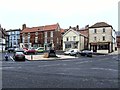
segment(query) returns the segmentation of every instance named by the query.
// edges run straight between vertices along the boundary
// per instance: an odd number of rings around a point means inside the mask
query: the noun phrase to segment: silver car
[[[79,53],[79,50],[77,49],[71,49],[63,53],[66,55],[75,55]]]

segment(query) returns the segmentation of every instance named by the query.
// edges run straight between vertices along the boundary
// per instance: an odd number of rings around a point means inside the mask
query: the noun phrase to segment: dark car
[[[14,52],[15,50],[15,48],[8,48],[8,52],[11,53],[9,52]]]
[[[13,56],[13,59],[16,61],[25,61],[25,54],[21,51],[16,51]]]
[[[51,49],[48,51],[49,57],[56,57],[56,51],[52,49]]]
[[[80,53],[81,57],[82,56],[92,57],[92,53],[93,55],[92,51],[88,50],[82,50]]]

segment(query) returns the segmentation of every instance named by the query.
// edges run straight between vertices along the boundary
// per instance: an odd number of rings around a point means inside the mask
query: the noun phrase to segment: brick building
[[[58,23],[57,24],[47,25],[43,26],[33,27],[32,28],[26,27],[26,24],[23,24],[22,30],[20,34],[21,40],[21,45],[19,46],[24,47],[28,47],[26,48],[35,47],[44,47],[45,50],[47,50],[51,48],[55,48],[53,49],[58,50],[62,49],[62,42],[61,44],[62,40],[61,29]]]
[[[118,31],[116,36],[117,48],[120,48],[120,31]]]

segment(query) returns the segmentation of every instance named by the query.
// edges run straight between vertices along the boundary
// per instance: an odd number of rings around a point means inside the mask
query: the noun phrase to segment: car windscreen
[[[16,54],[23,54],[23,52],[16,52]]]

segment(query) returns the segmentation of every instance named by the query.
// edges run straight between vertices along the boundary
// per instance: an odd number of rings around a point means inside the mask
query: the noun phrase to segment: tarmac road
[[[19,62],[15,62],[11,60],[2,62],[2,76],[3,88],[118,88],[118,56],[116,55],[106,55],[102,56],[98,56],[91,58],[87,57],[83,57],[72,59],[63,60],[45,61],[31,61]]]

